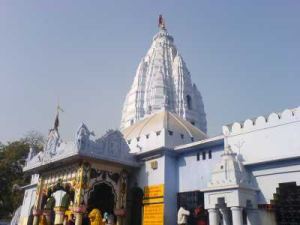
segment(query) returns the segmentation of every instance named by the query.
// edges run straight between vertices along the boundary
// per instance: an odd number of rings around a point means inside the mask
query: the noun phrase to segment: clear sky
[[[174,37],[176,46],[183,57],[191,73],[193,79],[202,93],[208,121],[208,132],[211,137],[220,133],[222,125],[289,108],[299,107],[300,103],[299,87],[300,81],[300,0],[263,0],[243,1],[239,0],[201,1],[157,1],[135,0],[106,1],[94,0],[86,1],[66,0],[62,1],[18,0],[0,0],[0,7],[0,126],[0,142],[16,140],[21,137],[29,130],[35,129],[45,134],[53,127],[56,111],[56,103],[59,95],[61,106],[65,111],[60,117],[60,130],[63,140],[73,140],[78,126],[82,121],[99,136],[110,128],[119,128],[123,103],[132,83],[138,64],[152,43],[152,38],[158,30],[157,23],[159,13],[163,13],[169,33]]]

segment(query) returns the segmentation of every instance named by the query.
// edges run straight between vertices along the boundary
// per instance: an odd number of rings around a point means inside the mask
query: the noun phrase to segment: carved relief
[[[94,133],[89,131],[86,125],[82,123],[76,133],[76,137],[75,142],[62,142],[59,135],[58,131],[54,129],[50,130],[47,141],[46,145],[44,147],[44,151],[37,154],[32,149],[30,152],[27,159],[27,163],[25,168],[34,166],[36,167],[43,164],[51,162],[55,160],[59,160],[66,156],[66,157],[72,153],[78,154],[83,153],[86,155],[97,158],[98,157],[108,159],[115,161],[127,163],[134,163],[136,162],[134,158],[130,153],[129,147],[123,137],[122,133],[117,130],[110,130],[103,136],[95,141],[90,140],[90,135],[94,135]]]
[[[76,133],[76,145],[79,151],[80,150],[87,150],[89,146],[90,136],[91,135],[95,136],[94,135],[94,132],[90,132],[86,125],[83,123],[82,123]]]

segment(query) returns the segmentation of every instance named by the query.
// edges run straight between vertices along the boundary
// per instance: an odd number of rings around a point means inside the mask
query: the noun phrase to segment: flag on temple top
[[[160,13],[159,18],[159,22],[158,26],[161,28],[164,28],[164,23],[162,15]]]
[[[57,113],[56,118],[54,124],[54,129],[58,130],[59,122],[59,111],[64,112],[64,110],[60,107],[59,102],[58,100],[57,111]]]
[[[59,113],[57,113],[56,118],[54,124],[54,129],[57,130],[58,130],[59,122]]]

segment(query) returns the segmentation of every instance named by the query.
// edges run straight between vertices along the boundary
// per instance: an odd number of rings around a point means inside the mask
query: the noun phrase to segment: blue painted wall
[[[211,174],[216,164],[216,163],[220,161],[220,157],[223,152],[224,147],[223,145],[224,144],[212,147],[203,149],[196,149],[192,151],[185,153],[181,153],[178,159],[178,174],[179,188],[179,192],[183,192],[199,190],[206,187],[211,178]],[[202,158],[202,152],[206,152],[206,158],[204,161]],[[212,150],[212,157],[210,160],[207,153]],[[201,160],[197,161],[197,154],[198,152]]]

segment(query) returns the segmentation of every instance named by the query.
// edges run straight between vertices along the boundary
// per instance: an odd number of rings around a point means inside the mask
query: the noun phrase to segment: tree
[[[29,144],[25,143],[22,141],[17,141],[0,146],[0,219],[6,219],[11,217],[13,213],[22,203],[23,195],[20,191],[14,190],[16,186],[23,186],[29,182],[29,177],[24,175],[22,169],[25,164],[26,158],[28,154],[29,150]]]
[[[39,132],[35,130],[30,130],[32,131],[28,131],[21,140],[23,142],[29,145],[29,146],[34,148],[39,151],[40,150],[42,150],[44,145],[46,141],[44,135]]]

